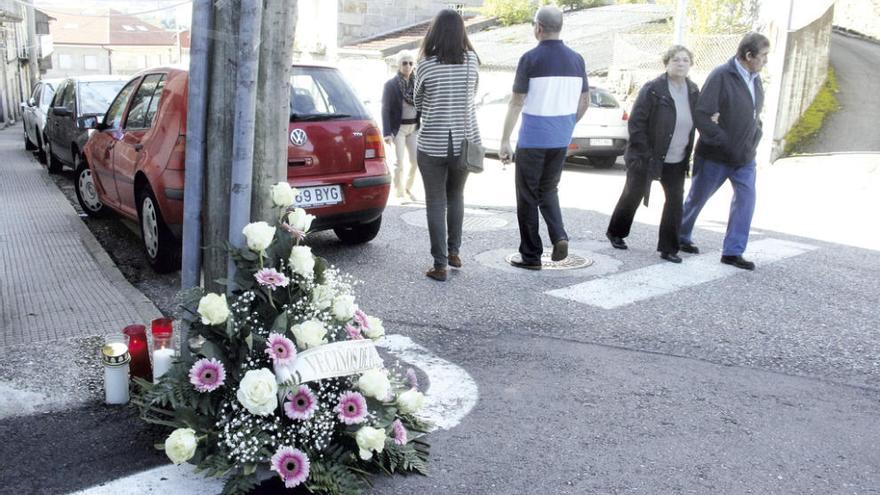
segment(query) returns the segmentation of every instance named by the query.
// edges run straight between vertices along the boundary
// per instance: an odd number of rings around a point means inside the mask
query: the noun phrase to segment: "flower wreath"
[[[175,428],[160,446],[174,464],[188,462],[209,476],[227,477],[223,494],[246,493],[270,476],[278,475],[287,488],[304,487],[313,493],[359,494],[368,486],[372,473],[427,472],[428,444],[421,438],[430,426],[415,415],[425,401],[411,369],[402,374],[377,367],[358,374],[300,382],[295,368],[299,353],[340,342],[374,340],[384,336],[382,321],[359,310],[351,291],[351,282],[302,244],[314,218],[298,207],[290,210],[297,192],[284,182],[271,187],[273,202],[279,209],[279,229],[264,222],[250,223],[243,230],[248,248],[229,250],[237,268],[229,305],[224,294],[203,294],[199,288],[184,296],[182,307],[189,310],[191,356],[177,361],[155,384],[139,379],[133,399],[144,421]]]

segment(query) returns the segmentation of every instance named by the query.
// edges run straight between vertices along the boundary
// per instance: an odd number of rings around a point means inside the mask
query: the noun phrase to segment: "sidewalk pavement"
[[[63,408],[75,403],[101,398],[102,380],[98,351],[102,336],[120,332],[124,326],[136,323],[146,324],[162,314],[147,298],[128,283],[65,197],[48,176],[47,172],[23,146],[21,126],[13,126],[0,132],[0,283],[0,417]]]

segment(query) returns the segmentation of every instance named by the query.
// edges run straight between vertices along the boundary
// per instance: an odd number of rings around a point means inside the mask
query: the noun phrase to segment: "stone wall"
[[[338,40],[340,46],[429,20],[440,10],[452,6],[461,5],[465,10],[482,6],[483,0],[462,0],[455,2],[432,0],[338,0]]]
[[[880,0],[837,0],[835,3],[834,25],[866,35],[875,39],[880,40]]]
[[[829,62],[829,49],[832,23],[835,8],[831,7],[817,19],[803,27],[789,33],[781,82],[781,91],[775,128],[773,135],[773,146],[771,160],[778,156],[784,148],[784,136],[805,112],[826,80]]]

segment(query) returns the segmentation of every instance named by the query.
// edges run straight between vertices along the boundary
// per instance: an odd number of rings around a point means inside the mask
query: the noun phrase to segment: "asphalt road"
[[[488,172],[469,181],[467,224],[462,251],[465,266],[441,284],[423,275],[430,264],[423,210],[419,204],[389,206],[378,238],[365,246],[343,247],[329,231],[312,235],[313,249],[364,283],[358,287],[359,305],[384,319],[388,332],[402,334],[466,370],[479,385],[479,401],[458,427],[432,433],[432,476],[380,479],[372,494],[790,493],[879,493],[880,387],[877,287],[880,276],[880,245],[856,246],[757,227],[751,241],[793,241],[811,249],[758,267],[752,274],[731,269],[706,283],[686,283],[664,295],[607,309],[549,295],[547,291],[669,265],[654,253],[659,203],[640,212],[626,251],[614,251],[602,237],[624,172],[572,168],[565,171],[560,191],[573,253],[593,259],[592,267],[568,272],[524,272],[505,265],[502,255],[515,252],[518,239],[512,204],[513,172],[490,161]],[[129,413],[89,403],[67,412],[0,420],[0,458],[17,460],[0,464],[0,493],[67,493],[166,462],[152,447],[163,435],[141,424]],[[114,219],[95,232],[137,287],[167,310],[177,288],[173,276],[153,276],[147,267],[130,276],[140,254],[137,237]],[[707,254],[686,257],[682,269],[699,262],[716,268],[727,197],[722,191],[708,206],[696,238]],[[803,169],[776,168],[764,174],[779,200],[759,207],[758,222],[786,203],[784,172],[804,182]],[[850,211],[851,192],[830,199],[828,217],[812,219],[833,226],[836,213]],[[858,184],[877,183],[877,169],[847,179]],[[824,161],[811,170],[821,180]]]
[[[819,133],[800,150],[805,153],[851,152],[880,151],[880,128],[877,123],[880,112],[880,81],[877,76],[877,67],[880,67],[880,44],[836,33],[832,33],[830,63],[836,73],[840,91],[837,96],[842,109],[828,117]]]

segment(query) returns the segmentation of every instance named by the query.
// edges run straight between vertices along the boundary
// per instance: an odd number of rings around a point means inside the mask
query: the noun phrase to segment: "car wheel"
[[[360,244],[368,242],[374,239],[377,235],[381,226],[381,216],[373,221],[368,223],[351,225],[340,227],[335,227],[333,230],[342,243],[347,244]]]
[[[61,172],[63,168],[63,163],[56,157],[55,157],[52,151],[51,144],[47,142],[46,147],[47,162],[48,168],[48,172],[52,174],[56,174]]]
[[[37,146],[30,140],[26,130],[24,132],[24,139],[25,149],[29,151],[37,150]]]
[[[76,187],[76,195],[81,208],[91,217],[99,218],[107,215],[107,208],[102,203],[98,195],[95,183],[93,179],[92,173],[85,160],[78,156],[76,158],[76,171],[75,175]]]
[[[613,167],[616,162],[616,157],[590,157],[589,162],[594,168],[601,169],[609,169]]]
[[[176,270],[179,266],[179,247],[172,234],[165,223],[154,195],[150,188],[146,186],[141,189],[138,195],[138,210],[140,227],[145,254],[149,263],[156,272],[164,273]]]
[[[37,143],[37,158],[39,163],[43,164],[47,164],[47,156],[44,143],[47,143],[45,136],[38,132],[37,135],[38,142]]]

